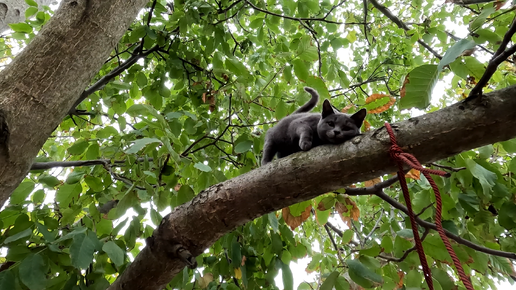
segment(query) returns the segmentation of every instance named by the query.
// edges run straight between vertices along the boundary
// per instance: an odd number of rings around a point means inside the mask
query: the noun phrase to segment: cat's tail
[[[294,112],[294,114],[297,113],[309,112],[310,111],[317,105],[319,99],[319,95],[316,90],[310,87],[304,87],[304,90],[310,94],[311,94],[311,99],[306,103]]]

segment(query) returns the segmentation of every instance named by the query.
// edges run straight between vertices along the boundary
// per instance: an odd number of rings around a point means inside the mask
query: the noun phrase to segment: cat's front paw
[[[312,146],[312,142],[310,141],[300,141],[300,145],[299,143],[300,148],[304,151],[308,151]]]

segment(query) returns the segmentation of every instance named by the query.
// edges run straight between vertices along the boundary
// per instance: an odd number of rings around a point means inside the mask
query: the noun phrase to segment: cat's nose
[[[335,130],[333,131],[335,135],[340,135],[341,131]]]

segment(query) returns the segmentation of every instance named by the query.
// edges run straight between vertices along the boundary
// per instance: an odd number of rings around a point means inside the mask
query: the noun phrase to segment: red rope
[[[467,290],[474,290],[469,278],[465,273],[446,235],[442,226],[442,202],[440,193],[438,188],[430,174],[445,176],[449,176],[449,173],[443,171],[424,168],[414,156],[404,152],[398,144],[390,124],[386,122],[385,126],[390,137],[391,147],[389,152],[392,159],[396,161],[399,169],[397,173],[407,207],[418,254],[423,268],[424,276],[430,290],[434,290],[431,276],[431,272],[428,265],[420,237],[417,229],[417,225],[411,203],[407,185],[403,168],[403,162],[415,169],[420,171],[426,178],[430,184],[434,192],[436,201],[436,208],[435,223],[439,234],[448,252],[452,259],[460,278]]]

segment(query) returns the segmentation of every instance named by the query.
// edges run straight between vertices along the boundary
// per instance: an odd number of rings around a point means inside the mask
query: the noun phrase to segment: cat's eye
[[[334,127],[335,125],[333,121],[328,121],[327,123],[330,127]]]

